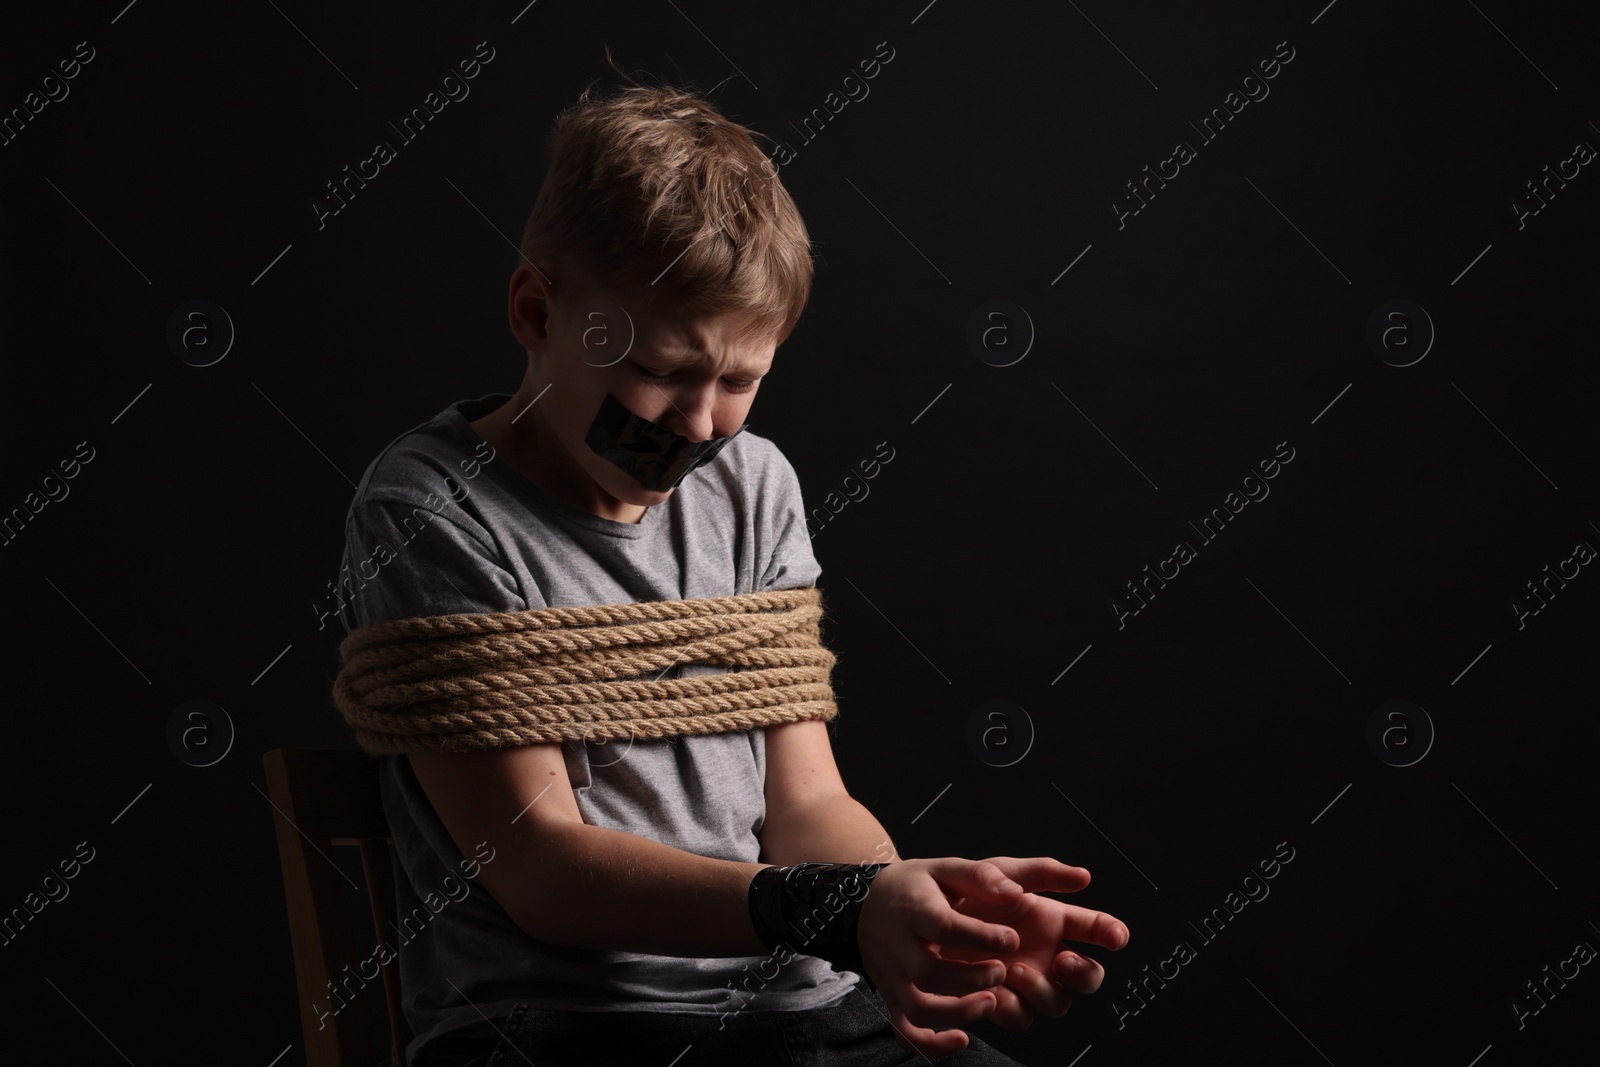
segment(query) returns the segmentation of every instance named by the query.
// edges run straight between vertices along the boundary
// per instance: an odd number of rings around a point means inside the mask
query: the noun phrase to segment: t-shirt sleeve
[[[338,613],[346,631],[374,623],[415,616],[520,611],[528,607],[514,576],[503,564],[500,552],[486,532],[475,531],[424,506],[400,500],[363,500],[352,507],[346,519],[346,544],[339,586],[344,604]]]
[[[822,568],[814,556],[806,522],[803,496],[797,473],[786,457],[774,448],[771,475],[773,494],[771,511],[774,535],[769,542],[774,545],[774,550],[764,569],[758,591],[780,590],[814,586]]]

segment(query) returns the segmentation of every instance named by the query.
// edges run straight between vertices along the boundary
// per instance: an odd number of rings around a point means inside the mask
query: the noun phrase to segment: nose
[[[712,409],[712,389],[691,389],[666,393],[670,404],[668,411],[673,424],[669,427],[690,441],[696,443],[708,440],[715,436]]]

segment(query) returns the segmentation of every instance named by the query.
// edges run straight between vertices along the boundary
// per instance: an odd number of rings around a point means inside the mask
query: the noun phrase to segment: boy
[[[1082,889],[1088,873],[1048,859],[900,860],[879,822],[845,791],[820,717],[761,728],[601,743],[579,740],[383,756],[384,806],[395,836],[400,914],[412,915],[470,862],[480,886],[421,911],[427,927],[398,949],[413,1064],[610,1063],[688,1063],[788,1063],[796,1045],[827,1063],[908,1062],[954,1053],[952,1064],[1014,1063],[958,1027],[986,1015],[1012,1030],[1066,1010],[1069,988],[1091,993],[1104,975],[1096,962],[1059,949],[1062,936],[1121,948],[1127,929],[1110,917],[1029,893]],[[753,398],[809,297],[812,269],[805,224],[749,133],[688,93],[637,86],[600,101],[586,91],[553,128],[550,169],[525,229],[508,296],[510,327],[529,357],[519,392],[460,401],[394,440],[368,467],[346,519],[346,565],[373,564],[339,613],[347,631],[403,618],[683,600],[813,587],[817,577],[796,473],[775,444],[744,429]],[[847,904],[832,955],[767,956],[783,931],[760,916],[796,915],[806,878],[834,876],[871,889]],[[681,662],[651,678],[715,675],[726,668]]]

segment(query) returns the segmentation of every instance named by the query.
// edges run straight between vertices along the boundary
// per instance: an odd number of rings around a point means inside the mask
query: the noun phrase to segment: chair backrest
[[[356,846],[360,851],[374,931],[386,930],[396,920],[393,839],[383,813],[378,775],[380,760],[357,749],[281,748],[266,753],[264,760],[284,883],[308,1067],[370,1067],[375,1061],[366,1010],[364,977],[360,975],[352,920],[340,882],[347,877],[333,864],[335,846]],[[392,1039],[391,1064],[404,1067],[405,1048],[412,1036],[402,1008],[398,960],[381,967],[386,1012]],[[330,999],[330,981],[341,999]]]

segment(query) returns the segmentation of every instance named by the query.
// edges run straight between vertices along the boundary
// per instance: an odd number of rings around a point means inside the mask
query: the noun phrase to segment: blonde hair
[[[808,232],[793,200],[778,179],[777,169],[753,139],[760,134],[728,119],[701,95],[669,85],[649,86],[631,82],[609,95],[595,95],[593,82],[555,120],[548,139],[549,168],[521,237],[520,250],[526,260],[557,275],[558,288],[565,274],[626,290],[647,291],[685,313],[750,316],[743,332],[781,342],[792,332],[809,298],[814,270]]]

